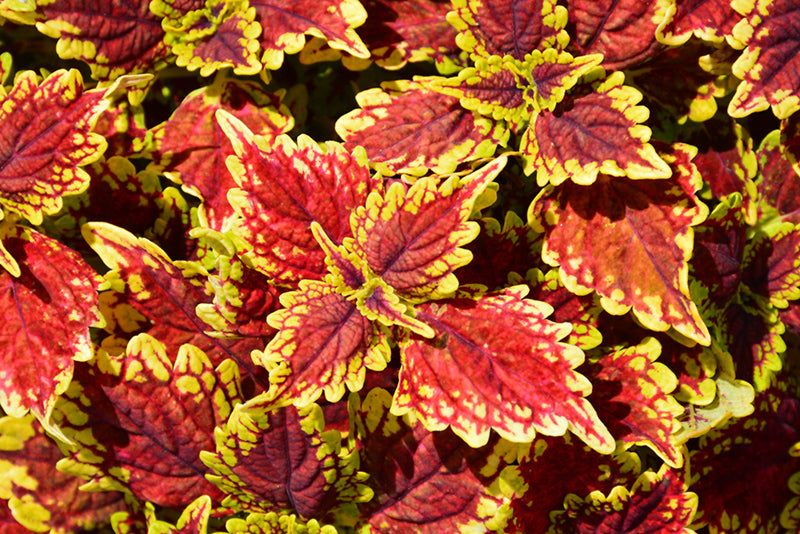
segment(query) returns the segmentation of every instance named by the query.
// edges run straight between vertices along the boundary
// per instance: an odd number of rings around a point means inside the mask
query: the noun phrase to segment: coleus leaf
[[[779,130],[774,130],[765,136],[760,145],[757,152],[759,167],[759,173],[756,183],[759,194],[759,213],[763,219],[769,216],[778,216],[789,222],[800,223],[800,191],[800,173],[796,172],[790,157],[783,149],[784,145],[781,141],[781,134]]]
[[[281,65],[285,54],[293,54],[299,52],[305,44],[305,34],[313,35],[327,40],[328,45],[335,49],[344,51],[356,57],[365,58],[370,57],[370,53],[354,29],[363,24],[368,14],[358,0],[250,0],[249,5],[256,10],[257,19],[261,25],[262,29],[260,40],[263,51],[261,61],[266,69],[277,70]]]
[[[745,16],[733,29],[733,36],[738,42],[737,48],[745,48],[741,55],[732,66],[733,73],[742,81],[728,107],[728,113],[733,117],[741,117],[770,108],[778,119],[785,119],[800,108],[800,61],[798,36],[794,29],[800,22],[800,6],[793,0],[763,0],[749,1],[733,0],[732,7]]]
[[[454,176],[439,184],[427,177],[420,178],[409,188],[400,182],[393,183],[383,194],[376,191],[368,196],[364,205],[356,208],[350,218],[353,237],[344,240],[344,245],[365,262],[370,270],[401,295],[412,298],[437,298],[457,290],[458,282],[452,271],[470,262],[471,254],[463,246],[476,238],[479,228],[477,224],[468,220],[477,198],[504,167],[507,161],[506,157],[499,157],[465,177]]]
[[[697,494],[686,491],[686,484],[678,478],[678,474],[674,471],[663,468],[657,473],[649,470],[641,474],[629,490],[623,486],[618,486],[612,489],[608,496],[599,491],[593,492],[584,498],[573,493],[565,498],[566,511],[554,514],[553,520],[555,527],[550,532],[564,534],[576,532],[593,533],[613,532],[623,534],[645,534],[653,532],[683,534],[694,534],[694,530],[688,528],[693,518],[698,502]]]
[[[79,167],[100,159],[107,145],[103,137],[91,131],[97,117],[109,104],[105,90],[84,91],[82,78],[78,70],[57,70],[40,83],[35,72],[25,71],[17,75],[14,86],[4,99],[0,119],[5,126],[0,135],[0,150],[2,154],[2,165],[0,169],[0,205],[20,214],[35,224],[42,223],[42,215],[56,213],[62,206],[61,196],[83,192],[89,185],[89,176]]]
[[[778,308],[787,308],[789,300],[797,300],[800,296],[800,227],[787,222],[769,230],[768,234],[751,240],[744,254],[743,265],[743,281],[752,291],[769,298],[771,304]]]
[[[121,228],[104,223],[89,223],[83,227],[84,238],[112,271],[105,276],[112,291],[124,295],[122,301],[150,321],[148,333],[176,351],[182,344],[190,343],[203,350],[214,363],[218,364],[226,358],[232,358],[250,375],[256,379],[265,381],[260,370],[250,359],[250,350],[262,347],[266,339],[247,337],[238,340],[219,339],[208,335],[208,325],[197,315],[196,307],[212,300],[202,286],[205,277],[195,276],[199,274],[197,265],[185,262],[174,263],[161,248],[143,238],[138,238]]]
[[[800,469],[800,456],[797,452],[800,439],[800,401],[783,386],[771,389],[758,395],[755,402],[756,412],[749,417],[731,420],[719,430],[713,430],[700,437],[699,448],[691,453],[691,463],[694,473],[691,489],[699,495],[698,525],[708,524],[710,532],[782,532],[781,516],[785,506],[797,501],[788,483]],[[738,473],[732,477],[732,469]]]
[[[567,4],[569,15],[569,21],[574,27],[570,46],[575,48],[580,55],[600,53],[604,57],[602,67],[608,71],[625,70],[652,57],[660,51],[663,46],[655,39],[656,30],[664,18],[668,7],[672,2],[668,0],[626,0],[620,1],[604,0],[598,3],[585,0],[570,0]]]
[[[528,442],[539,432],[548,435],[562,435],[569,429],[596,450],[608,453],[614,449],[614,440],[584,397],[591,391],[591,384],[573,369],[583,362],[583,352],[576,347],[558,342],[571,330],[570,325],[550,322],[546,318],[553,310],[548,304],[523,298],[528,291],[527,286],[516,286],[481,296],[454,298],[417,305],[417,318],[431,326],[437,337],[432,340],[413,335],[401,342],[402,367],[392,409],[395,416],[412,411],[429,430],[441,430],[448,426],[471,445],[477,447],[486,443],[492,428],[511,441]]]
[[[351,151],[356,146],[365,146],[371,165],[385,176],[403,172],[422,176],[428,168],[439,174],[450,173],[461,163],[492,156],[498,146],[505,146],[510,133],[506,125],[475,114],[461,106],[457,97],[445,95],[426,87],[426,78],[415,81],[384,82],[382,86],[357,93],[356,99],[361,109],[351,111],[338,119],[335,126],[337,134],[345,140],[345,147]]]
[[[567,12],[563,6],[558,6],[554,0],[537,0],[533,2],[523,2],[516,0],[453,0],[454,10],[448,16],[448,21],[460,32],[455,39],[460,48],[478,57],[501,56],[507,55],[522,61],[525,55],[535,50],[543,50],[551,48],[562,50],[570,38],[564,30],[567,22]]]
[[[0,532],[22,532],[19,523],[33,531],[72,532],[84,529],[91,529],[107,524],[111,515],[127,507],[120,492],[108,492],[96,493],[79,491],[79,487],[85,482],[81,478],[60,472],[55,468],[56,462],[64,457],[61,447],[44,433],[44,429],[30,414],[19,418],[7,416],[0,419],[0,470],[0,498],[7,499],[11,514],[19,521],[14,530],[6,531],[0,525]]]
[[[716,383],[714,379],[718,367],[717,362],[718,353],[716,348],[699,345],[688,347],[666,336],[660,336],[659,341],[662,346],[659,362],[663,364],[673,372],[678,380],[678,385],[673,394],[676,400],[686,404],[706,406],[714,400],[716,392]],[[673,437],[678,444],[682,442]]]
[[[124,74],[152,73],[166,66],[169,55],[159,17],[150,12],[148,0],[125,1],[121,0],[60,0],[45,2],[37,2],[37,10],[45,19],[37,24],[37,28],[50,37],[59,39],[56,49],[62,59],[80,59],[91,67],[93,78],[103,81],[113,80]]]
[[[672,172],[649,143],[650,129],[642,124],[648,117],[648,108],[635,105],[643,98],[640,92],[623,84],[624,74],[616,71],[604,80],[584,84],[574,89],[553,112],[545,111],[534,116],[520,143],[526,174],[537,171],[537,181],[540,186],[550,183],[557,185],[569,179],[576,183],[585,185],[593,183],[599,173],[638,179],[667,178]],[[603,73],[595,70],[593,77]]]
[[[268,323],[279,331],[263,351],[253,351],[252,356],[254,361],[270,370],[270,380],[273,385],[269,396],[284,395],[300,406],[313,402],[324,392],[328,402],[336,402],[345,394],[345,386],[352,391],[358,391],[363,386],[366,368],[379,371],[384,369],[390,356],[387,335],[359,311],[356,303],[337,292],[335,287],[325,282],[309,280],[302,280],[299,290],[282,294],[280,300],[283,308],[268,316]]]
[[[368,14],[365,24],[358,29],[358,33],[365,43],[370,52],[372,60],[381,67],[392,70],[402,68],[408,62],[417,62],[433,59],[438,63],[444,63],[448,57],[454,55],[458,49],[455,42],[456,31],[446,19],[446,15],[451,9],[450,0],[365,0],[361,2]]]
[[[574,442],[568,434],[561,438],[539,437],[532,443],[529,451],[520,458],[519,465],[506,468],[508,473],[504,473],[514,489],[510,505],[513,512],[512,524],[521,532],[547,532],[551,525],[550,513],[563,510],[563,499],[569,494],[588,494],[594,491],[608,492],[618,485],[628,485],[636,479],[641,470],[641,461],[636,454],[626,451],[609,456],[604,456],[584,445]]]
[[[300,136],[296,144],[287,136],[276,137],[255,135],[242,122],[223,111],[217,111],[220,126],[230,140],[236,155],[228,158],[228,167],[239,186],[227,194],[233,208],[245,219],[235,232],[254,248],[248,254],[254,267],[272,278],[274,282],[296,288],[301,279],[320,279],[327,273],[324,262],[325,255],[311,233],[310,226],[315,220],[336,243],[350,235],[349,217],[352,210],[362,205],[370,193],[381,188],[381,181],[370,176],[363,150],[346,151],[340,144],[329,142],[321,146],[306,136]]]
[[[163,521],[159,521],[156,517],[155,510],[152,503],[148,502],[145,506],[145,515],[147,522],[147,534],[206,534],[209,519],[212,508],[212,503],[211,498],[207,495],[202,495],[190,503],[182,512],[174,525]]]
[[[53,431],[49,418],[57,396],[67,389],[73,374],[73,362],[90,360],[94,352],[90,337],[89,326],[101,324],[102,319],[98,312],[96,287],[99,281],[97,276],[79,254],[56,241],[30,229],[6,224],[3,230],[2,245],[12,258],[20,259],[15,276],[4,269],[0,272],[0,298],[5,311],[3,327],[0,333],[0,356],[3,372],[0,388],[0,405],[6,414],[20,417],[30,409],[49,430]]]
[[[743,380],[730,380],[721,376],[715,380],[715,395],[712,402],[706,405],[700,406],[693,404],[686,406],[685,411],[681,419],[682,428],[676,433],[675,438],[678,442],[683,443],[689,440],[703,435],[713,428],[721,426],[731,418],[745,418],[754,412],[753,402],[755,397],[755,390],[750,384]]]
[[[172,363],[163,344],[145,333],[131,339],[124,355],[111,356],[100,350],[93,365],[83,368],[56,407],[54,418],[63,426],[65,434],[77,444],[77,450],[58,464],[60,470],[88,478],[86,489],[104,490],[115,489],[131,493],[138,499],[169,507],[183,507],[202,495],[209,495],[216,504],[222,500],[223,494],[205,479],[208,471],[199,459],[200,451],[214,449],[214,428],[225,423],[235,404],[241,402],[237,367],[230,359],[214,369],[205,353],[191,345],[182,345]]]
[[[661,344],[654,338],[650,336],[637,345],[612,352],[594,362],[583,367],[582,372],[587,375],[593,385],[591,400],[597,408],[598,414],[608,427],[613,436],[627,448],[637,444],[649,446],[672,467],[683,466],[683,452],[672,436],[681,427],[677,417],[683,413],[683,408],[671,395],[678,384],[678,380],[669,368],[656,360],[661,352]]]
[[[168,44],[176,58],[176,64],[190,71],[199,69],[202,76],[207,76],[218,70],[231,66],[237,75],[248,75],[257,74],[263,68],[258,60],[259,42],[255,39],[260,33],[260,25],[255,21],[256,11],[243,1],[206,0],[195,5],[187,5],[175,0],[156,0],[150,4],[150,11],[162,18],[162,26],[165,32],[164,42]]]
[[[338,530],[332,525],[320,524],[315,518],[307,521],[299,518],[296,514],[285,514],[273,512],[267,513],[255,513],[249,514],[244,518],[231,518],[226,523],[226,530],[228,534],[337,534]]]
[[[731,34],[734,26],[742,18],[733,8],[729,0],[675,0],[669,5],[663,20],[659,25],[655,35],[659,42],[669,46],[679,46],[684,44],[693,36],[712,43],[721,44]]]
[[[253,132],[268,137],[288,132],[293,126],[294,122],[286,106],[281,103],[282,93],[269,93],[259,85],[251,82],[239,81],[220,75],[210,85],[192,92],[185,97],[169,119],[151,130],[155,143],[152,156],[154,168],[175,182],[183,184],[184,189],[200,197],[203,202],[201,216],[204,223],[216,230],[223,230],[230,226],[235,213],[228,201],[226,193],[237,184],[226,167],[226,158],[234,154],[232,144],[216,120],[215,112],[220,109],[227,111],[240,120]]]
[[[600,175],[596,182],[589,187],[567,182],[557,189],[546,189],[531,205],[529,219],[546,234],[542,257],[548,264],[561,266],[561,278],[571,291],[581,294],[597,291],[606,310],[616,316],[631,310],[646,328],[663,332],[672,327],[682,335],[702,344],[710,343],[709,333],[688,291],[688,260],[691,256],[693,232],[691,228],[705,220],[709,209],[694,196],[700,185],[700,178],[690,161],[695,150],[685,145],[675,145],[661,155],[674,166],[674,176],[668,180],[631,180]]]
[[[293,407],[280,407],[272,403],[254,399],[241,409],[235,409],[225,427],[215,430],[216,452],[203,451],[199,456],[211,471],[207,478],[228,495],[222,503],[229,508],[259,513],[278,511],[293,511],[303,518],[332,518],[335,510],[347,508],[350,515],[356,516],[355,503],[371,498],[372,492],[361,483],[368,477],[359,471],[358,451],[341,445],[341,437],[338,431],[324,431],[325,423],[321,407],[313,404],[299,410]]]
[[[367,519],[362,531],[396,533],[413,531],[422,533],[465,532],[478,526],[493,532],[505,524],[508,513],[498,486],[501,469],[514,453],[514,449],[495,437],[485,446],[475,450],[449,431],[431,432],[409,417],[401,418],[389,413],[393,397],[385,390],[376,387],[368,393],[362,404],[356,396],[351,397],[350,409],[362,451],[361,468],[370,474],[369,482],[375,493],[373,500],[365,506],[364,515]]]

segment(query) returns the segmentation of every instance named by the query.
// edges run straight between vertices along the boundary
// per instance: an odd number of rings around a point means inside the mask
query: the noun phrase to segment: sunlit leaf
[[[315,518],[307,521],[300,518],[295,514],[289,514],[271,512],[267,513],[256,513],[248,514],[245,519],[237,518],[229,519],[226,523],[226,530],[228,534],[337,534],[337,528],[331,525],[320,524]]]
[[[734,26],[742,17],[733,9],[729,0],[674,0],[667,10],[664,19],[657,28],[656,37],[661,43],[671,46],[681,46],[693,36],[706,41],[721,44],[732,31]]]
[[[392,410],[397,415],[412,411],[429,430],[441,430],[448,426],[472,446],[480,446],[487,443],[490,429],[515,442],[529,441],[539,432],[548,435],[561,435],[570,430],[595,449],[606,453],[614,450],[614,441],[585,397],[591,390],[591,383],[573,369],[583,362],[583,352],[576,347],[558,342],[571,330],[568,324],[554,323],[546,319],[553,309],[545,303],[523,299],[527,286],[516,286],[499,292],[471,298],[454,298],[416,306],[418,318],[432,327],[437,334],[433,340],[412,336],[400,344],[403,364]]]
[[[157,520],[153,504],[148,502],[145,509],[145,513],[147,520],[147,534],[206,534],[209,517],[212,509],[212,501],[208,495],[203,495],[191,502],[183,511],[178,518],[175,524],[170,524],[164,521]]]
[[[720,426],[727,422],[731,417],[738,418],[743,418],[752,414],[754,410],[753,401],[755,397],[755,391],[750,384],[742,380],[731,381],[725,378],[718,378],[715,382],[715,390],[716,394],[711,403],[703,406],[690,405],[686,407],[681,419],[682,428],[676,433],[675,438],[678,442],[682,443],[705,434],[712,429]]]
[[[139,499],[169,507],[183,507],[202,495],[209,495],[216,504],[224,497],[205,477],[209,472],[199,459],[200,451],[214,449],[214,428],[225,423],[235,404],[241,402],[238,381],[238,368],[229,360],[215,370],[203,352],[191,345],[182,345],[173,364],[164,345],[144,333],[130,340],[125,354],[114,358],[100,351],[92,366],[84,366],[54,411],[54,417],[78,447],[70,457],[59,462],[59,470],[88,478],[87,489],[102,490],[117,489],[131,493]]]

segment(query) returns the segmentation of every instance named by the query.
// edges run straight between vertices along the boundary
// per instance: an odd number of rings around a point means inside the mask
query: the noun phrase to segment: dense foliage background
[[[800,521],[800,405],[797,366],[800,326],[800,3],[796,0],[272,0],[1,0],[0,5],[0,299],[4,311],[0,337],[0,532],[230,533],[459,532],[586,533],[797,532]]]

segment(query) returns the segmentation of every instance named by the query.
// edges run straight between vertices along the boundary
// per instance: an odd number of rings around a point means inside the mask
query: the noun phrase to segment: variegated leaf
[[[732,32],[734,26],[742,18],[731,6],[730,0],[673,0],[667,10],[663,20],[659,25],[656,32],[656,38],[662,43],[669,46],[681,46],[694,36],[705,41],[721,44]]]
[[[212,503],[211,498],[207,495],[203,495],[194,500],[182,511],[175,524],[170,524],[165,521],[161,521],[157,519],[153,504],[148,502],[145,506],[145,513],[147,524],[147,534],[206,534],[209,519],[212,508]]]

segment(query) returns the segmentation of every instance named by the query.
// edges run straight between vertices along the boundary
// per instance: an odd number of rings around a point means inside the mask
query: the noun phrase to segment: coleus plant
[[[3,0],[0,108],[0,286],[6,312],[0,330],[0,532],[233,533],[438,532],[797,532],[800,521],[800,400],[797,368],[800,327],[800,57],[800,3],[794,0],[451,0],[132,0]]]

